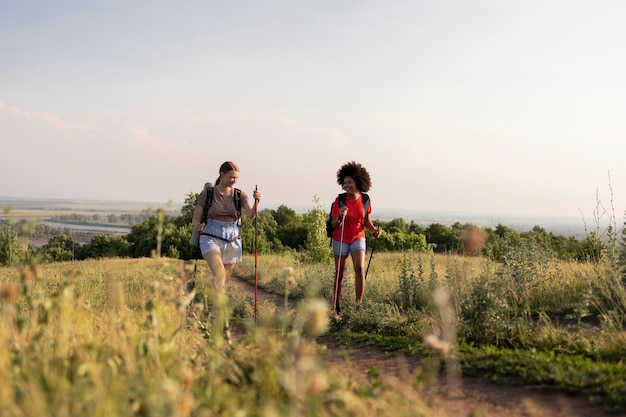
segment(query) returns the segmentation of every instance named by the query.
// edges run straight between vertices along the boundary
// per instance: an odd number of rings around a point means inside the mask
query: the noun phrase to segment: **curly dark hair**
[[[352,161],[344,164],[337,172],[337,183],[341,186],[343,186],[344,180],[347,177],[351,177],[354,181],[356,185],[360,192],[368,192],[371,187],[371,181],[369,173],[365,167],[359,163]]]

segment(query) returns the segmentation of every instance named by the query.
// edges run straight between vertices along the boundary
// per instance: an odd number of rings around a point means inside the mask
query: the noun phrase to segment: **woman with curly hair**
[[[331,211],[331,223],[334,229],[332,237],[332,245],[335,258],[334,309],[337,314],[341,314],[340,303],[342,291],[342,286],[349,255],[351,256],[355,273],[355,281],[356,303],[362,303],[365,289],[365,273],[364,269],[366,245],[365,229],[370,230],[377,239],[381,232],[370,220],[371,208],[369,197],[365,193],[369,191],[371,186],[371,181],[369,173],[366,168],[359,163],[353,161],[345,164],[337,171],[337,182],[345,192],[345,199],[341,194],[336,198]]]

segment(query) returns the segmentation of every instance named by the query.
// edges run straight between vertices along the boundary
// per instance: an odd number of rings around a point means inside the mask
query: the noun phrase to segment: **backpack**
[[[331,222],[332,216],[332,212],[334,204],[334,200],[331,204],[330,210],[327,217],[326,224],[326,231],[327,237],[332,238],[332,236],[334,229]],[[362,199],[364,205],[365,213],[365,220],[367,220],[369,204],[370,202],[369,196],[365,193],[361,193]],[[346,199],[347,193],[341,193],[337,196],[339,197],[339,202],[340,208],[346,206]]]

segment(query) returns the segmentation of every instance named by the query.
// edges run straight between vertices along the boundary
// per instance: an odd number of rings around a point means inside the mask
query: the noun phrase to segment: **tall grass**
[[[114,259],[59,263],[21,269],[0,268],[0,407],[3,416],[192,416],[227,415],[265,416],[386,415],[430,415],[417,396],[409,402],[399,400],[401,395],[378,388],[375,380],[351,380],[324,367],[319,348],[313,341],[328,327],[327,305],[322,299],[307,295],[276,323],[277,305],[261,305],[258,323],[250,316],[250,299],[232,290],[231,307],[236,314],[237,327],[243,331],[229,347],[219,331],[214,331],[207,309],[189,307],[192,296],[183,294],[184,283],[195,276],[199,282],[198,291],[204,295],[211,291],[210,286],[200,284],[207,279],[207,267],[164,258],[150,259]]]
[[[0,407],[4,415],[105,416],[302,415],[430,415],[417,395],[411,402],[398,399],[403,394],[386,391],[374,374],[366,380],[354,380],[326,369],[315,338],[325,333],[365,340],[409,353],[444,358],[447,371],[463,366],[463,372],[488,372],[502,377],[526,368],[518,381],[554,385],[564,389],[591,391],[616,408],[626,404],[622,358],[626,355],[626,340],[623,329],[626,306],[621,272],[611,263],[578,263],[558,261],[530,246],[507,252],[503,263],[495,263],[484,258],[412,253],[377,253],[370,267],[364,304],[355,304],[353,270],[348,267],[342,317],[331,315],[334,271],[331,264],[302,262],[296,255],[264,255],[258,265],[259,287],[276,294],[284,302],[260,302],[258,320],[254,322],[251,294],[230,288],[229,310],[240,333],[231,347],[210,318],[211,286],[206,265],[156,257],[152,259],[109,259],[34,265],[24,268],[0,268]],[[234,274],[251,282],[254,276],[254,259],[247,255]],[[193,294],[183,293],[188,280],[195,278],[198,303],[192,305]],[[566,378],[557,371],[566,364],[570,367]],[[598,376],[598,368],[609,373]]]
[[[622,362],[626,354],[626,334],[623,329],[626,318],[626,295],[621,268],[609,257],[584,263],[561,261],[532,245],[506,248],[505,261],[498,263],[482,258],[431,254],[395,253],[381,253],[376,255],[368,276],[365,300],[361,306],[354,303],[352,271],[348,271],[344,290],[343,313],[340,318],[332,317],[330,331],[336,335],[344,335],[408,353],[426,355],[425,347],[433,348],[435,353],[444,351],[464,356],[463,368],[470,373],[477,368],[501,377],[505,372],[514,373],[524,368],[511,368],[505,363],[531,358],[525,352],[537,352],[540,367],[529,367],[525,374],[507,375],[519,383],[553,385],[563,389],[593,393],[594,400],[604,401],[607,407],[622,408],[626,405],[626,386],[621,378],[626,377],[626,367]],[[261,284],[271,291],[284,292],[285,280],[280,278],[280,266],[291,265],[295,267],[296,287],[304,294],[308,285],[315,284],[329,303],[332,299],[333,270],[314,264],[298,264],[288,255],[270,258],[267,263],[277,265],[274,273],[267,271]],[[501,363],[502,369],[485,365],[491,361],[482,353],[494,348],[499,349],[497,363]],[[571,367],[566,378],[554,379],[565,362]],[[445,290],[448,308],[444,309],[435,295]],[[610,375],[596,376],[597,369],[605,369]],[[245,276],[247,267],[245,261],[240,272]]]

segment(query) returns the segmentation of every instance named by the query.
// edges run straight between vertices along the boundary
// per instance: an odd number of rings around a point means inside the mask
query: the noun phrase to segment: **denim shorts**
[[[226,222],[213,219],[208,219],[200,237],[200,249],[203,256],[208,252],[212,251],[216,251],[221,253],[222,260],[224,264],[232,264],[241,261],[242,257],[242,244],[239,226],[236,221],[232,221]]]
[[[341,255],[345,256],[354,251],[360,251],[358,250],[365,251],[366,249],[366,238],[360,238],[351,243],[341,242]],[[339,241],[333,240],[332,245],[334,255],[339,255],[340,243]]]

